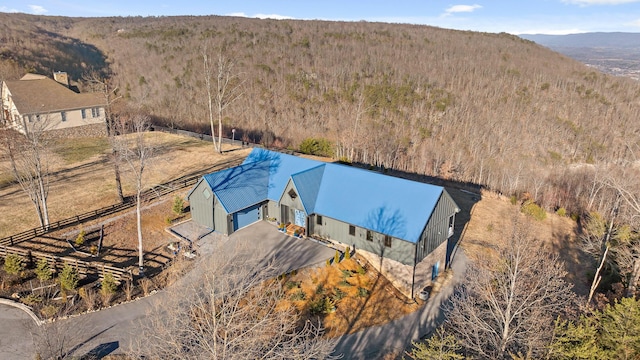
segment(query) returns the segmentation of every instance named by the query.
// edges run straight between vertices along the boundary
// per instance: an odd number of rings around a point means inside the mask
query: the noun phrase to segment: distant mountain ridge
[[[579,34],[559,35],[525,34],[519,36],[524,39],[530,40],[581,62],[608,74],[629,77],[640,81],[640,33],[610,32],[612,33],[596,32]]]
[[[595,48],[616,48],[629,49],[640,48],[640,33],[614,32],[595,32],[588,33],[561,35],[529,34],[521,34],[520,37],[551,48],[558,47],[569,47],[578,48],[582,47]]]

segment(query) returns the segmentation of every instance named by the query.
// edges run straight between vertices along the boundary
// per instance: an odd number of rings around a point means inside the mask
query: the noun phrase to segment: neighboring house
[[[188,195],[193,221],[221,233],[228,234],[257,221],[274,218],[281,222],[295,224],[304,229],[306,234],[350,246],[405,265],[414,266],[429,256],[434,276],[446,265],[448,240],[453,234],[455,215],[460,210],[445,189],[441,187],[394,177],[345,165],[317,161],[255,148],[241,165],[206,175],[198,182]]]
[[[16,81],[5,81],[2,85],[2,111],[7,125],[23,133],[36,128],[43,130],[65,129],[69,128],[95,124],[105,124],[105,99],[100,93],[89,93],[79,94],[70,89],[66,73],[54,72],[55,80],[42,75],[28,74]]]

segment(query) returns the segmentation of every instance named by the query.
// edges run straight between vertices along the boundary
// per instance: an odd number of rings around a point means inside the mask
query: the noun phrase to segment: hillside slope
[[[640,131],[639,103],[640,85],[635,81],[607,76],[537,44],[511,35],[455,31],[423,26],[360,22],[286,21],[226,17],[94,18],[54,18],[0,13],[0,22],[10,18],[15,24],[10,28],[48,34],[53,38],[74,39],[105,56],[104,63],[82,60],[98,69],[112,72],[126,101],[153,114],[158,122],[180,127],[204,130],[208,129],[202,55],[205,46],[216,59],[221,47],[225,56],[236,61],[234,71],[242,83],[242,95],[225,112],[225,134],[237,128],[236,136],[270,145],[296,147],[308,136],[332,140],[335,157],[408,172],[479,184],[509,194],[526,191],[548,208],[559,206],[581,209],[585,202],[574,185],[584,174],[571,169],[585,169],[598,164],[620,164],[633,158],[627,145],[638,143]],[[41,68],[52,70],[53,65],[42,64]]]

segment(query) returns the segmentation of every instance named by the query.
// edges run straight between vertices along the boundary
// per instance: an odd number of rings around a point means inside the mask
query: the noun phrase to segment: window
[[[295,189],[290,189],[289,193],[288,191],[288,195],[289,195],[291,199],[295,199],[297,197],[297,193],[293,190]]]
[[[355,236],[355,226],[351,225],[349,225],[349,235],[354,236]]]
[[[81,117],[82,119],[86,119],[86,109],[81,109]]]
[[[367,230],[366,235],[366,240],[371,241],[373,241],[373,235],[371,231],[369,230]]]
[[[66,112],[62,111],[64,112],[61,112],[61,120],[62,122],[66,122],[67,120]]]
[[[202,193],[203,193],[204,198],[208,200],[210,198],[211,194],[208,189],[205,188]]]
[[[36,116],[36,121],[40,121],[41,119],[41,117],[38,113]]]
[[[323,219],[321,215],[316,215],[316,224],[318,225],[322,225],[323,223]]]
[[[392,241],[392,240],[391,236],[387,235],[385,235],[384,240],[384,245],[387,247],[391,247]]]
[[[91,109],[92,111],[92,117],[95,118],[95,117],[99,117],[100,113],[100,109],[98,108],[93,108]]]

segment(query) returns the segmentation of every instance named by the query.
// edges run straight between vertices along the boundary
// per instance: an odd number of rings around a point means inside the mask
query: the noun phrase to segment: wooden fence
[[[122,211],[135,206],[135,198],[129,197],[121,203],[108,206],[51,223],[48,227],[44,226],[34,228],[9,236],[0,239],[0,246],[11,246],[46,234],[55,231],[77,225]],[[156,186],[142,193],[142,198],[146,201],[151,201],[178,190],[182,189],[195,185],[203,174],[197,174],[179,178]],[[232,160],[212,166],[208,171],[215,171],[240,164],[240,160]]]
[[[96,262],[90,262],[68,257],[60,257],[55,255],[13,247],[16,244],[27,241],[54,231],[77,225],[122,211],[135,206],[135,198],[128,197],[125,201],[51,223],[46,227],[37,227],[9,236],[0,239],[0,257],[4,258],[8,254],[16,254],[29,261],[35,262],[41,259],[46,259],[52,269],[59,272],[66,263],[73,266],[80,275],[87,276],[93,275],[102,279],[109,272],[118,282],[133,278],[130,271]],[[203,174],[187,175],[159,185],[142,193],[143,201],[151,201],[173,192],[196,184]],[[232,160],[217,164],[207,170],[212,172],[241,164],[241,160]]]
[[[0,256],[4,258],[10,254],[15,254],[30,262],[34,263],[42,259],[46,259],[51,269],[56,272],[60,271],[64,265],[69,265],[75,268],[78,274],[85,276],[95,276],[103,279],[106,274],[110,274],[118,281],[132,280],[132,273],[127,270],[107,265],[94,262],[90,262],[68,257],[61,257],[45,253],[7,246],[0,246]]]

